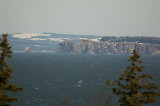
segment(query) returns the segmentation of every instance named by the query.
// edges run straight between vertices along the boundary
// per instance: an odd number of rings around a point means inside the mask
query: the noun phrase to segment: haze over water
[[[62,54],[44,53],[38,53],[32,51],[32,53],[23,53],[23,50],[31,44],[31,42],[27,43],[29,40],[27,35],[30,33],[34,35],[40,35],[44,32],[58,34],[56,38],[37,43],[36,40],[41,41],[36,36],[32,37],[29,36],[33,42],[33,46],[38,47],[42,44],[47,51],[53,51],[53,43],[58,44],[56,41],[62,42],[65,37],[63,39],[59,39],[59,34],[80,35],[84,35],[87,39],[87,35],[108,36],[129,36],[133,37],[138,36],[160,37],[160,0],[0,0],[0,34],[5,33],[13,34],[16,33],[21,33],[25,36],[20,36],[22,41],[16,42],[17,38],[13,39],[13,42],[9,42],[13,47],[13,51],[19,47],[16,51],[21,51],[21,52],[13,53],[13,58],[8,62],[14,70],[11,82],[23,87],[25,88],[17,94],[9,94],[15,96],[17,96],[21,99],[12,106],[52,106],[65,98],[69,98],[72,105],[81,104],[87,99],[88,95],[97,92],[104,91],[107,95],[111,94],[111,88],[105,84],[107,79],[114,80],[123,73],[128,64],[126,60],[129,55],[87,55]],[[142,55],[142,59],[145,72],[154,76],[153,81],[160,86],[160,55]],[[116,95],[112,103],[118,104]],[[50,48],[46,48],[49,44]],[[160,104],[160,100],[156,105]],[[155,106],[154,104],[148,106]]]

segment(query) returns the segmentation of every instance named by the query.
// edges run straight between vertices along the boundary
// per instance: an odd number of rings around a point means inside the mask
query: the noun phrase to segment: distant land
[[[142,37],[144,36],[136,37],[117,37],[111,36],[113,37],[107,36],[103,37],[105,36],[85,35],[72,35],[66,34],[46,33],[39,33],[41,34],[35,33],[17,33],[13,34],[9,34],[8,38],[11,45],[12,45],[14,53],[15,52],[20,51],[24,51],[26,47],[29,47],[31,52],[43,52],[48,51],[57,53],[61,53],[88,54],[128,54],[132,53],[132,50],[135,49],[141,54],[153,54],[160,55],[160,37]]]
[[[71,53],[75,53],[92,54],[131,54],[134,48],[135,49],[136,49],[139,54],[150,54],[159,55],[160,53],[160,38],[154,37],[103,37],[99,39],[81,39],[78,47],[78,49],[76,52],[76,46],[75,42],[71,41],[70,42],[68,41],[60,43],[59,44],[55,50],[56,52],[67,53],[65,52]]]
[[[80,41],[80,39],[94,39],[99,37],[99,38],[102,36],[86,35],[78,35],[60,34],[52,33],[48,33],[44,32],[46,33],[19,33],[9,34],[8,38],[9,40],[9,42],[12,46],[12,50],[15,52],[19,52],[19,51],[23,52],[27,46],[28,47],[29,47],[32,52],[41,52],[48,51],[53,52],[54,50],[60,42],[69,41],[76,41],[74,42],[79,43]]]

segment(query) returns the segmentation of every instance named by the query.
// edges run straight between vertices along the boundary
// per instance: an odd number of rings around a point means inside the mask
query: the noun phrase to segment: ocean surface
[[[112,81],[119,77],[124,71],[128,65],[131,64],[126,61],[130,55],[93,55],[85,54],[87,55],[65,54],[41,53],[13,53],[12,59],[8,60],[9,64],[14,71],[12,75],[11,83],[13,83],[19,86],[24,87],[24,90],[20,91],[16,94],[12,93],[9,93],[10,96],[18,97],[19,101],[13,103],[13,106],[54,106],[57,104],[61,105],[65,101],[63,100],[69,101],[70,106],[79,106],[84,104],[92,94],[97,94],[101,92],[107,96],[105,97],[112,95],[112,92],[110,86],[106,85],[106,80],[108,79]],[[160,56],[156,55],[142,55],[141,60],[143,61],[144,69],[144,73],[154,76],[153,81],[160,86]],[[112,101],[114,106],[118,106],[117,97],[118,96],[114,96]],[[159,106],[160,102],[160,97],[157,104],[150,104],[144,106]]]

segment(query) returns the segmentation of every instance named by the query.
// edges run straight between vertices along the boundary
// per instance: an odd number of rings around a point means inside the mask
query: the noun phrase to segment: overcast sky
[[[128,36],[160,36],[160,0],[0,0],[0,33],[36,33],[49,32],[65,34],[69,34],[100,35],[114,35],[123,36],[121,35]]]

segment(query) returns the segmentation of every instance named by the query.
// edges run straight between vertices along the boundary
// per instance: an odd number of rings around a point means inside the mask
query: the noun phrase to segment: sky
[[[160,37],[160,0],[0,0],[0,33],[36,33],[49,32],[63,34],[91,35],[110,36],[155,36]]]

